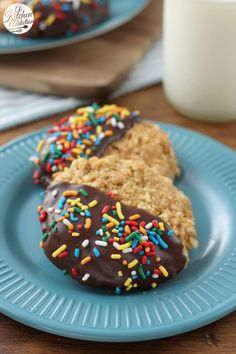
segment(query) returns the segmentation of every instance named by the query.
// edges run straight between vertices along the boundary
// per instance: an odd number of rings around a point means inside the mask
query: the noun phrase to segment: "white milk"
[[[164,21],[165,66],[164,83],[166,93],[169,100],[177,110],[186,115],[195,118],[211,121],[225,121],[236,120],[236,0],[165,0]]]

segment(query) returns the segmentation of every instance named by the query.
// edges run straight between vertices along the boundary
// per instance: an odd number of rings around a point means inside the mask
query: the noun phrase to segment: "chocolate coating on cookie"
[[[43,140],[41,140],[37,148],[38,156],[33,159],[36,170],[33,177],[36,184],[48,185],[51,181],[53,176],[58,172],[62,171],[72,163],[76,158],[81,157],[88,159],[93,156],[101,157],[105,152],[107,147],[124,136],[127,130],[131,128],[135,123],[139,121],[139,115],[135,112],[131,112],[125,108],[119,107],[115,105],[106,105],[102,107],[94,103],[92,106],[84,107],[77,110],[73,116],[63,118],[50,129],[48,131],[47,137]]]
[[[35,20],[32,29],[25,34],[24,37],[39,38],[43,38],[61,36],[70,36],[79,31],[92,27],[103,20],[108,16],[109,2],[108,0],[68,0],[69,1],[61,0],[54,0],[50,1],[40,0],[26,0],[24,1],[33,11]]]
[[[143,210],[125,205],[117,201],[111,194],[107,194],[93,187],[85,185],[72,185],[65,183],[59,183],[50,186],[46,191],[43,206],[38,213],[42,225],[43,237],[41,245],[50,261],[66,272],[79,283],[93,287],[98,287],[112,289],[118,294],[123,290],[154,288],[167,279],[172,278],[185,267],[187,260],[183,252],[183,245],[167,224],[158,217],[151,215]]]

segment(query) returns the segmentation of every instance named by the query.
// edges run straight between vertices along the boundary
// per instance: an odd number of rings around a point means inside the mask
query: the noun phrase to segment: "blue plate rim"
[[[1,302],[0,304],[1,312],[6,315],[22,323],[43,331],[67,337],[84,340],[114,342],[114,337],[119,337],[116,342],[129,342],[134,341],[133,337],[136,336],[135,341],[141,341],[166,337],[188,332],[213,322],[225,316],[236,309],[236,294],[232,294],[227,300],[222,302],[203,313],[200,313],[189,319],[185,320],[180,323],[176,323],[168,324],[168,334],[165,326],[158,329],[154,326],[150,328],[126,329],[119,329],[119,335],[116,329],[109,329],[109,333],[104,329],[100,329],[96,328],[96,334],[94,337],[94,329],[87,327],[84,328],[80,327],[78,332],[73,330],[73,326],[67,325],[60,323],[60,329],[57,328],[57,323],[44,318],[43,320],[38,316],[34,316],[23,309],[17,309],[17,315],[14,310],[15,306],[0,297]],[[200,137],[209,141],[209,140],[219,149],[223,149],[228,153],[230,153],[232,158],[236,160],[236,152],[222,143],[201,133],[196,132],[190,129],[170,124],[149,120],[150,123],[160,125],[162,128],[167,129],[168,134],[168,128],[180,131],[184,131],[192,135]],[[21,141],[45,133],[48,127],[34,131],[31,133],[25,134],[7,143],[0,147],[0,153],[4,152],[4,150]],[[138,332],[138,338],[136,337]]]

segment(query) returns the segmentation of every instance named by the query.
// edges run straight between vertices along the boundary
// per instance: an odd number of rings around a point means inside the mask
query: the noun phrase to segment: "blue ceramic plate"
[[[63,46],[90,39],[105,33],[114,29],[129,21],[137,15],[146,7],[150,0],[110,0],[110,17],[100,24],[88,30],[82,32],[71,37],[54,38],[46,39],[21,39],[19,36],[11,34],[7,32],[0,32],[0,54],[22,53],[27,52],[49,49]]]
[[[236,203],[236,153],[213,140],[188,130],[169,125],[162,126],[168,132],[175,148],[182,172],[177,184],[192,200],[197,226],[199,248],[191,253],[191,260],[187,269],[174,279],[167,282],[156,289],[129,295],[117,296],[79,286],[70,278],[66,277],[47,260],[39,246],[41,232],[36,213],[36,206],[40,202],[39,189],[31,182],[32,168],[28,158],[34,153],[35,146],[42,136],[43,131],[36,132],[11,143],[1,149],[0,154],[0,283],[0,306],[2,313],[35,328],[69,337],[98,341],[137,341],[165,337],[192,330],[216,320],[232,311],[236,308],[236,248],[235,225]]]

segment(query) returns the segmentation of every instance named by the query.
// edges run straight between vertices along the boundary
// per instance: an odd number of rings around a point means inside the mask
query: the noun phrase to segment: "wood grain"
[[[73,340],[52,335],[35,330],[18,323],[2,315],[0,317],[0,354],[17,354],[21,353],[30,354],[43,354],[47,353],[66,354],[70,353],[85,354],[97,354],[101,353],[108,354],[126,354],[135,353],[140,354],[148,351],[149,354],[166,353],[182,354],[183,352],[190,353],[236,353],[236,312],[212,324],[197,330],[181,335],[169,338],[154,341],[124,344],[120,343],[116,344],[94,343]],[[158,85],[151,88],[116,99],[115,102],[121,105],[127,105],[130,109],[135,109],[139,108],[147,118],[171,123],[190,128],[208,135],[215,138],[224,143],[232,148],[236,149],[236,122],[232,123],[217,125],[190,120],[176,113],[168,104],[163,93],[162,87]],[[51,124],[59,115],[20,127],[9,130],[0,134],[0,144],[7,142],[11,139],[23,134]]]
[[[156,38],[161,34],[162,0],[153,0],[143,12],[133,20],[116,30],[97,38],[65,47],[52,50],[14,55],[2,55],[0,59],[0,85],[33,91],[60,95],[86,97],[100,97],[106,95],[117,87],[127,75],[132,67],[139,61]]]

